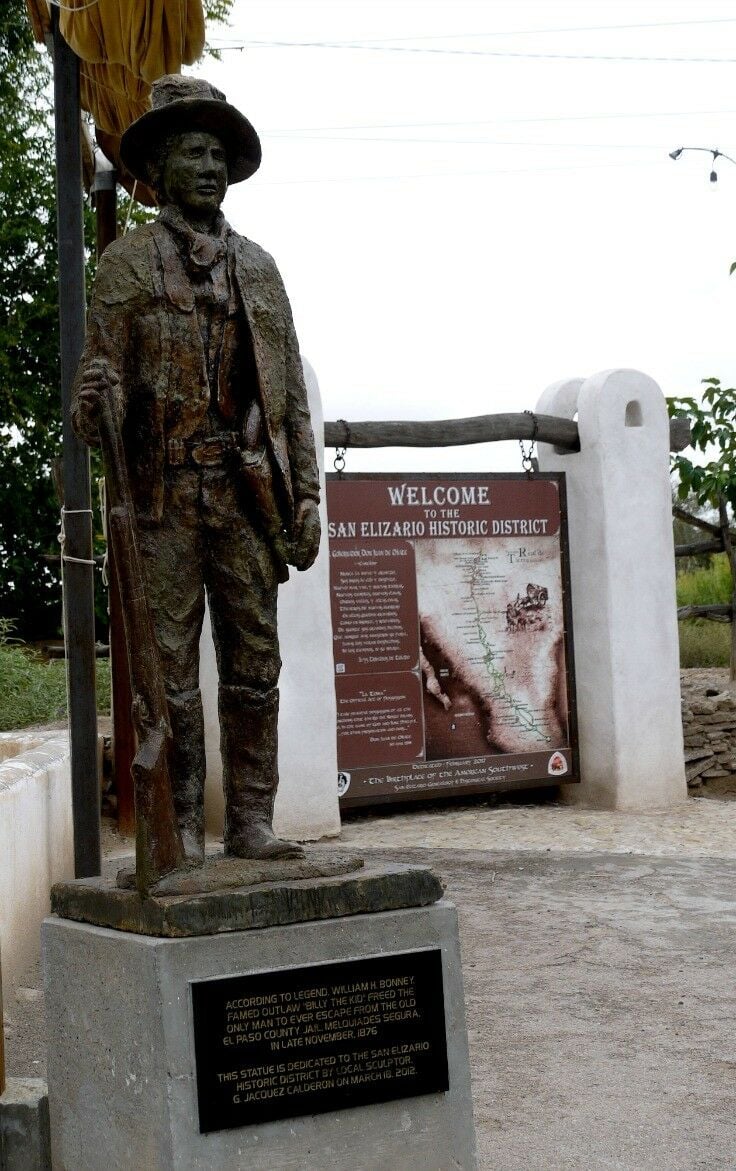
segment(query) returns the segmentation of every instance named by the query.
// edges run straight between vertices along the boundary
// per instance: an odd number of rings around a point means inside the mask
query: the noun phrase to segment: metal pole
[[[0,961],[0,1097],[4,1093],[6,1086],[5,1042],[4,1033],[4,1020],[2,990],[2,970]]]
[[[79,75],[78,59],[59,32],[57,11],[53,10],[54,79],[61,381],[63,424],[63,471],[65,544],[63,554],[78,561],[63,560],[62,569],[72,783],[75,871],[77,878],[100,874],[100,787],[98,774],[94,623],[94,588],[92,559],[92,527],[89,452],[72,432],[70,414],[72,384],[82,349],[85,331],[85,288]]]

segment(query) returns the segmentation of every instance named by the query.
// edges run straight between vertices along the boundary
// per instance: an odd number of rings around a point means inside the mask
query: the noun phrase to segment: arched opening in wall
[[[636,400],[632,400],[627,403],[625,413],[625,427],[641,427],[643,424],[643,417],[640,403]]]

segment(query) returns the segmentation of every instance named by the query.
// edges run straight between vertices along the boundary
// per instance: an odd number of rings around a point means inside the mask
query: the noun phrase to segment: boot
[[[219,690],[219,707],[225,802],[224,846],[226,855],[255,859],[304,857],[303,850],[296,844],[276,838],[272,829],[273,805],[278,784],[277,741],[279,696],[276,688],[264,693],[238,686],[221,686]]]
[[[169,715],[172,731],[172,740],[169,752],[169,762],[174,804],[187,862],[199,865],[203,862],[205,850],[204,805],[204,789],[206,770],[203,711],[200,691],[198,689],[167,696]]]

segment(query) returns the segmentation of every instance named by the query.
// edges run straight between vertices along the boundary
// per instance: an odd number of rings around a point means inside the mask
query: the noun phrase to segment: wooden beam
[[[691,440],[691,422],[688,416],[681,415],[670,418],[670,450],[673,452],[679,452],[690,446]]]
[[[685,523],[720,538],[721,536],[721,530],[720,526],[691,514],[684,509],[675,505],[672,510],[675,518],[680,520]]]
[[[577,422],[549,415],[535,415],[524,413],[503,413],[453,419],[425,421],[368,421],[347,423],[342,420],[324,422],[324,446],[364,449],[386,447],[444,447],[513,440],[535,440],[571,451],[578,451],[580,447]],[[681,450],[689,441],[689,420],[678,418],[670,421],[670,450]]]
[[[698,542],[690,544],[679,545],[675,547],[675,557],[696,556],[724,551],[724,546],[722,540],[714,540],[710,541]]]
[[[505,413],[434,421],[404,421],[352,422],[346,425],[343,421],[325,422],[325,445],[331,447],[370,448],[383,447],[442,447],[521,439],[529,440],[534,436],[535,422],[531,415],[524,413]],[[537,439],[571,450],[579,450],[578,428],[576,422],[545,415],[536,415]]]
[[[697,618],[703,618],[715,621],[726,622],[731,622],[733,610],[731,604],[711,604],[709,605],[689,605],[678,608],[677,612],[678,620]]]
[[[731,605],[731,617],[730,684],[736,683],[736,543],[731,536],[726,497],[719,495],[719,516],[721,527],[721,533],[725,552],[728,558],[731,575],[731,586],[732,590]]]
[[[85,336],[85,283],[81,147],[78,60],[59,32],[57,10],[53,13],[53,38],[60,336],[60,366],[63,428],[63,481],[65,534],[62,565],[73,810],[75,872],[77,878],[100,874],[100,783],[98,775],[95,664],[94,597],[89,453],[87,447],[76,437],[71,426],[71,391]]]

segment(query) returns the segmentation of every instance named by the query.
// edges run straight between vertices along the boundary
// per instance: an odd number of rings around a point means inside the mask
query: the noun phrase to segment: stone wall
[[[729,690],[720,678],[725,672],[682,672],[682,711],[687,782],[690,790],[697,789],[711,781],[736,777],[736,691]]]

